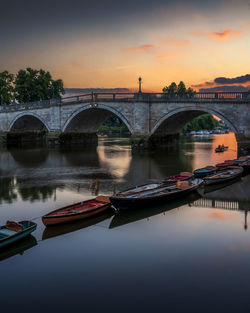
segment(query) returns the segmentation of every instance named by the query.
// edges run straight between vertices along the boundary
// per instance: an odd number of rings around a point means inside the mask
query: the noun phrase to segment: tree
[[[187,123],[183,129],[183,132],[195,131],[202,130],[211,130],[218,126],[218,122],[212,115],[208,114],[201,114],[203,115],[198,116],[188,123]]]
[[[14,75],[8,72],[8,71],[4,71],[0,73],[0,105],[6,105],[10,104],[13,99],[14,101],[14,86],[13,88]]]
[[[195,90],[190,87],[189,87],[186,92],[186,93],[189,98],[193,98],[195,96],[196,92]]]
[[[187,91],[185,85],[183,81],[180,81],[179,85],[178,83],[177,91],[177,95],[181,97],[184,97],[186,95]]]
[[[15,85],[16,99],[20,102],[33,102],[41,100],[48,100],[52,98],[60,98],[64,92],[63,83],[61,79],[57,80],[53,80],[51,74],[41,69],[37,70],[30,68],[25,69],[27,70],[19,70],[16,76],[15,81]]]
[[[165,86],[162,90],[164,94],[165,93],[169,95],[171,97],[175,96],[177,92],[177,86],[175,82],[172,82],[169,86]]]
[[[162,90],[165,94],[169,95],[169,97],[174,97],[177,95],[180,97],[184,97],[193,98],[196,93],[193,89],[189,87],[187,90],[186,87],[183,81],[179,81],[181,82],[177,86],[175,82],[172,82],[169,86],[165,86]]]

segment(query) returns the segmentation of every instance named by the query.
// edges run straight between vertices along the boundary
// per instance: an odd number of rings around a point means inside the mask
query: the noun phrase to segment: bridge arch
[[[187,106],[180,108],[174,109],[160,117],[160,118],[153,127],[151,131],[151,135],[158,133],[175,134],[179,133],[187,123],[191,121],[194,118],[200,115],[208,113],[216,116],[223,120],[228,127],[236,134],[240,133],[239,132],[236,126],[230,121],[228,117],[226,117],[221,113],[216,110],[210,108],[195,106]]]
[[[62,128],[62,132],[71,131],[97,132],[100,127],[103,123],[109,116],[113,114],[120,118],[123,123],[127,126],[128,130],[132,133],[132,128],[129,122],[124,115],[115,109],[111,107],[104,104],[98,104],[98,107],[90,107],[89,105],[85,105],[73,112],[64,124]]]
[[[29,130],[33,131],[36,130],[42,130],[46,129],[46,130],[50,131],[50,128],[46,121],[40,116],[38,114],[30,112],[25,112],[18,115],[11,121],[8,131],[18,130],[22,131]]]

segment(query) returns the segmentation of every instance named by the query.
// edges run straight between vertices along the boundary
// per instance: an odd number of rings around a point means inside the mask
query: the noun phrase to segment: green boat
[[[4,247],[13,243],[27,236],[33,232],[36,228],[37,224],[31,221],[21,221],[17,223],[15,222],[7,222],[6,225],[0,227],[0,248]]]

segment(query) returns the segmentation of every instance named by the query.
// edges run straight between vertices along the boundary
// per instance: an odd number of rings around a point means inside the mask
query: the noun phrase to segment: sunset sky
[[[212,0],[208,1],[136,0],[119,1],[109,0],[96,1],[86,0],[55,0],[31,1],[10,0],[1,2],[0,7],[1,14],[0,25],[0,71],[5,70],[15,73],[21,68],[31,67],[36,68],[43,68],[51,72],[54,78],[62,78],[67,88],[137,88],[137,79],[140,74],[143,79],[143,89],[149,91],[160,91],[165,85],[174,81],[178,82],[182,80],[189,86],[195,86],[197,88],[218,86],[213,80],[219,77],[233,78],[250,74],[250,0]],[[241,80],[240,84],[246,86],[250,85],[250,75]],[[237,80],[229,84],[238,84]]]

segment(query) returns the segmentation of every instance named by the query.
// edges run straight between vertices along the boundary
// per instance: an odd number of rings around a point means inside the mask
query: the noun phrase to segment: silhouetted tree
[[[14,101],[14,86],[13,88],[14,75],[8,72],[8,71],[4,71],[0,73],[0,105],[6,105],[10,104],[13,99]]]
[[[183,81],[180,81],[179,85],[178,83],[177,91],[177,95],[181,97],[184,97],[185,96],[187,92],[186,87]]]
[[[169,97],[175,97],[176,95],[180,97],[185,97],[190,98],[194,97],[194,96],[196,93],[193,89],[189,87],[187,90],[186,87],[183,81],[179,81],[181,82],[177,86],[175,82],[172,82],[169,86],[165,86],[162,90],[165,94],[169,95]]]
[[[30,68],[25,69],[27,70],[19,70],[18,74],[17,74],[14,82],[15,84],[16,99],[20,102],[30,102],[42,100],[48,100],[52,98],[60,98],[64,91],[63,84],[62,80],[53,80],[50,73],[45,71],[41,69],[37,70]]]

